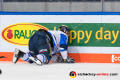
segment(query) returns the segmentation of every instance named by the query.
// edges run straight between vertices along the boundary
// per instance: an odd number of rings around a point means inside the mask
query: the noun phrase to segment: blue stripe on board
[[[2,12],[1,10],[0,15],[120,15],[120,12]]]

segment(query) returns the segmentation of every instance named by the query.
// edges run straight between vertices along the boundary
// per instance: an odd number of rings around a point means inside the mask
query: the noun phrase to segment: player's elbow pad
[[[67,50],[68,46],[64,44],[62,44],[61,43],[60,48],[65,48],[63,49]]]

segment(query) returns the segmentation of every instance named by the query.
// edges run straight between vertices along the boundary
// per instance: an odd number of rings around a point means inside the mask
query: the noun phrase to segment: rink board
[[[120,54],[109,54],[101,53],[103,54],[93,53],[69,53],[68,55],[76,60],[75,61],[75,62],[80,63],[120,63]],[[12,61],[13,53],[14,52],[0,52],[0,56],[4,56],[7,58],[0,58],[0,61]],[[19,62],[25,62],[23,60],[19,60]]]
[[[70,57],[74,58],[76,62],[85,63],[120,63],[120,18],[120,14],[113,14],[115,15],[109,14],[102,14],[92,15],[91,13],[89,14],[68,14],[70,13],[66,14],[66,13],[61,15],[59,14],[51,14],[29,13],[12,13],[1,13],[0,18],[0,30],[1,34],[0,41],[0,56],[5,56],[8,58],[1,58],[0,61],[12,61],[13,53],[15,48],[17,48],[25,52],[28,52],[28,43],[29,39],[34,32],[40,28],[48,30],[58,30],[59,26],[62,25],[67,25],[70,29],[70,38],[68,42],[68,47],[69,45],[68,52]]]

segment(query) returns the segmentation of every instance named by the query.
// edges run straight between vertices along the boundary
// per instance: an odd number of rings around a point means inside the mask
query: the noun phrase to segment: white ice
[[[31,64],[24,62],[18,62],[15,64],[11,62],[0,62],[0,69],[2,70],[2,74],[0,76],[0,80],[120,80],[120,64],[103,63],[76,63],[72,64],[60,63],[50,63],[46,65],[39,66],[35,64]],[[118,73],[118,75],[116,76],[93,76],[95,77],[91,76],[76,76],[75,78],[71,78],[69,75],[69,74],[71,71],[75,71],[77,73]]]

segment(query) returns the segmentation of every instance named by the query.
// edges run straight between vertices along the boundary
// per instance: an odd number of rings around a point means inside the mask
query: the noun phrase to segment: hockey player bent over
[[[29,41],[29,53],[27,52],[28,53],[23,52],[18,49],[15,49],[12,62],[15,63],[19,60],[17,59],[21,59],[30,63],[31,63],[35,62],[36,64],[41,65],[44,63],[44,64],[48,64],[50,60],[54,61],[55,62],[73,63],[75,62],[73,58],[68,57],[67,52],[68,45],[67,44],[69,35],[69,31],[70,31],[68,27],[64,25],[63,25],[59,27],[59,31],[47,31],[43,29],[40,29],[34,33],[31,37]],[[60,51],[61,56],[57,55],[54,54],[58,51]]]

